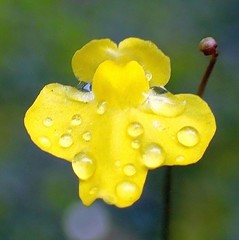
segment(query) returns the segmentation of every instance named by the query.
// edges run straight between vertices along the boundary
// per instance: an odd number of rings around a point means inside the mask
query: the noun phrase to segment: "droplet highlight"
[[[178,131],[177,136],[178,142],[187,147],[192,147],[198,144],[200,140],[200,137],[198,132],[195,128],[188,126],[187,127],[183,127],[182,129]]]
[[[89,190],[89,194],[92,195],[96,195],[97,194],[99,190],[98,187],[93,187]]]
[[[43,125],[46,127],[51,127],[53,125],[53,121],[52,118],[48,117],[46,117],[43,121]]]
[[[108,104],[104,101],[102,102],[100,102],[97,107],[97,112],[99,115],[103,115],[105,113],[106,109],[106,104]]]
[[[185,159],[186,158],[182,155],[180,155],[176,157],[176,163],[182,163]]]
[[[131,142],[131,147],[134,149],[139,149],[141,145],[141,141],[138,139],[136,139]]]
[[[142,125],[141,124],[137,122],[134,122],[130,124],[127,129],[128,134],[132,137],[137,137],[143,134],[144,130]]]
[[[155,143],[151,143],[147,145],[146,145],[143,150],[142,157],[143,164],[148,168],[152,169],[156,168],[160,166],[164,163],[165,159],[165,154],[164,150],[157,144]]]
[[[82,180],[86,180],[90,178],[94,173],[96,168],[96,165],[93,159],[86,154],[86,153],[83,152],[76,154],[72,162],[72,166],[73,170],[78,177],[78,178]]]
[[[138,186],[134,183],[130,181],[123,181],[118,184],[117,183],[116,189],[116,193],[119,198],[127,202],[132,202],[138,199],[140,195],[140,192]]]
[[[152,76],[151,72],[146,72],[145,75],[147,80],[150,81],[151,81],[152,77]]]
[[[136,169],[134,165],[132,164],[128,164],[124,166],[123,171],[126,176],[132,176],[136,174]]]
[[[176,95],[174,95],[169,92],[168,92],[161,94],[157,94],[155,91],[151,90],[150,94],[147,101],[147,104],[150,110],[154,113],[161,116],[168,117],[175,117],[183,113],[184,110],[186,105],[186,101],[184,99],[183,101]]]
[[[59,139],[59,145],[62,147],[66,148],[70,147],[73,143],[73,139],[71,135],[69,134],[63,134]]]
[[[38,142],[42,147],[49,148],[51,146],[51,142],[50,141],[47,137],[43,136],[42,136],[38,138]]]
[[[74,114],[76,115],[72,116],[71,123],[73,126],[77,126],[81,125],[82,121],[81,116],[78,114]]]
[[[87,131],[86,132],[82,134],[83,141],[84,139],[87,143],[88,142],[91,140],[92,136],[91,132]]]

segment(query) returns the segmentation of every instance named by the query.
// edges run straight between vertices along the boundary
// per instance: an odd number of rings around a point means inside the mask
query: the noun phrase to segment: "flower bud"
[[[200,42],[199,47],[200,51],[204,53],[204,55],[209,56],[207,55],[212,55],[217,54],[217,43],[215,39],[211,37],[207,37],[203,39]]]

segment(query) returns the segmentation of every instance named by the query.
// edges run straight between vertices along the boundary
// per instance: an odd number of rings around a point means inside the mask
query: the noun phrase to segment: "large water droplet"
[[[177,134],[177,138],[179,142],[183,145],[187,147],[192,147],[199,143],[200,138],[199,135],[198,131],[194,128],[189,126],[185,127],[183,127]]]
[[[156,168],[160,166],[164,163],[165,159],[165,155],[164,151],[158,144],[154,143],[149,143],[151,144],[146,145],[143,150],[142,159],[144,165],[149,168],[152,169]]]
[[[139,190],[138,186],[134,183],[129,181],[123,181],[118,184],[117,183],[116,189],[116,193],[118,197],[125,201],[130,202],[135,201],[139,196]]]
[[[47,137],[43,136],[42,136],[38,138],[38,142],[42,147],[49,148],[51,146],[51,142],[50,141]]]
[[[126,176],[131,176],[135,175],[136,171],[136,169],[134,165],[132,164],[128,164],[124,166],[123,171]]]
[[[73,126],[79,126],[81,123],[82,122],[81,117],[79,114],[76,114],[72,116],[71,123]]]
[[[46,117],[43,121],[43,125],[47,127],[51,127],[53,125],[53,121],[50,117]]]
[[[73,170],[78,177],[82,180],[86,180],[88,179],[94,174],[96,166],[95,163],[92,158],[91,158],[85,153],[83,152],[76,154],[72,162],[72,164]]]
[[[62,147],[66,148],[70,147],[73,143],[73,139],[71,135],[69,134],[63,134],[59,139],[59,145]]]
[[[87,142],[89,142],[90,141],[92,136],[91,132],[87,131],[86,132],[82,134],[82,138]]]
[[[139,149],[141,145],[141,143],[139,139],[136,139],[131,142],[131,147],[134,149]]]
[[[104,101],[102,102],[100,102],[97,107],[97,113],[101,115],[105,113],[106,109],[106,104],[108,104]]]
[[[151,110],[153,112],[156,114],[167,117],[175,117],[179,115],[183,112],[185,108],[186,102],[185,100],[183,101],[176,96],[178,95],[174,95],[169,92],[163,93],[164,94],[159,94],[153,90],[151,90],[150,94],[147,101],[147,105]]]
[[[137,122],[134,122],[130,124],[129,125],[127,129],[128,134],[132,137],[137,137],[141,135],[141,133],[142,135],[144,131],[142,126],[141,124]]]

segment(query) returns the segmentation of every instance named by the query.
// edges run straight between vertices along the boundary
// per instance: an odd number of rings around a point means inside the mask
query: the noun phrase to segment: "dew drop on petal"
[[[86,180],[90,178],[94,173],[95,171],[96,165],[93,159],[86,154],[87,153],[81,152],[76,155],[75,156],[72,161],[72,166],[73,170],[78,177],[78,178],[82,180]]]
[[[150,95],[149,95],[147,103],[152,112],[153,112],[158,115],[168,117],[175,117],[181,114],[184,110],[186,105],[186,101],[183,101],[180,99],[175,95],[174,95],[169,92],[167,92],[163,94],[158,94],[154,91],[151,91]]]
[[[82,134],[82,138],[87,142],[89,142],[90,141],[92,136],[91,132],[87,131]]]
[[[72,116],[71,123],[73,126],[78,126],[82,123],[81,116],[78,114],[76,114]]]
[[[137,137],[143,134],[144,130],[141,124],[137,122],[134,122],[130,124],[129,125],[127,129],[128,134],[132,137]]]
[[[128,164],[124,166],[123,171],[126,176],[131,176],[135,175],[136,171],[136,169],[134,165],[132,164]]]
[[[50,141],[47,137],[43,136],[42,136],[38,138],[38,143],[43,147],[49,148],[51,146],[51,142]]]
[[[51,127],[53,125],[53,121],[50,117],[46,117],[43,121],[43,125],[46,127]]]
[[[102,102],[100,102],[97,107],[97,113],[101,115],[103,115],[105,113],[106,109],[106,102],[104,101]]]
[[[178,131],[177,136],[178,142],[187,147],[192,147],[199,143],[200,137],[198,132],[195,128],[188,126],[187,127],[183,127],[182,129]]]
[[[134,183],[130,181],[123,181],[119,183],[118,183],[116,187],[116,193],[118,197],[125,201],[131,202],[132,201],[133,201],[139,197],[139,190],[138,186]]]
[[[164,151],[158,144],[154,143],[150,143],[144,147],[142,155],[142,160],[144,165],[149,168],[152,169],[156,168],[160,166],[164,163],[165,159],[165,155]]]
[[[69,134],[63,134],[59,139],[59,145],[62,147],[66,148],[70,147],[73,143],[73,139],[71,135]]]
[[[131,147],[134,149],[139,149],[141,145],[141,143],[139,139],[136,139],[131,142]]]
[[[152,74],[150,72],[146,72],[145,75],[147,80],[150,81],[152,78]]]
[[[180,155],[176,157],[176,163],[182,163],[185,159],[186,158],[182,155]]]
[[[89,194],[92,195],[96,195],[97,194],[99,190],[98,187],[93,187],[89,190]]]

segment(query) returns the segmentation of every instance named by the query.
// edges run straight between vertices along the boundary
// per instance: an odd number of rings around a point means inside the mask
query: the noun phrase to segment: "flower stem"
[[[215,40],[216,39],[209,37],[206,38],[202,39],[199,46],[200,46],[200,51],[202,51],[206,56],[211,55],[211,58],[206,70],[201,80],[197,93],[198,96],[202,97],[204,93],[209,79],[212,72],[218,56],[217,48],[217,44]],[[172,171],[173,167],[169,166],[167,167],[166,168],[165,176],[164,191],[164,207],[163,222],[163,226],[162,239],[165,240],[169,240],[170,238],[170,228],[171,208],[172,208],[171,203],[172,181]]]
[[[171,207],[171,201],[172,175],[172,168],[171,166],[167,166],[165,171],[165,175],[164,192],[164,206],[163,225],[163,234],[162,239],[165,240],[169,240],[170,238],[170,219],[171,213],[170,215]]]

